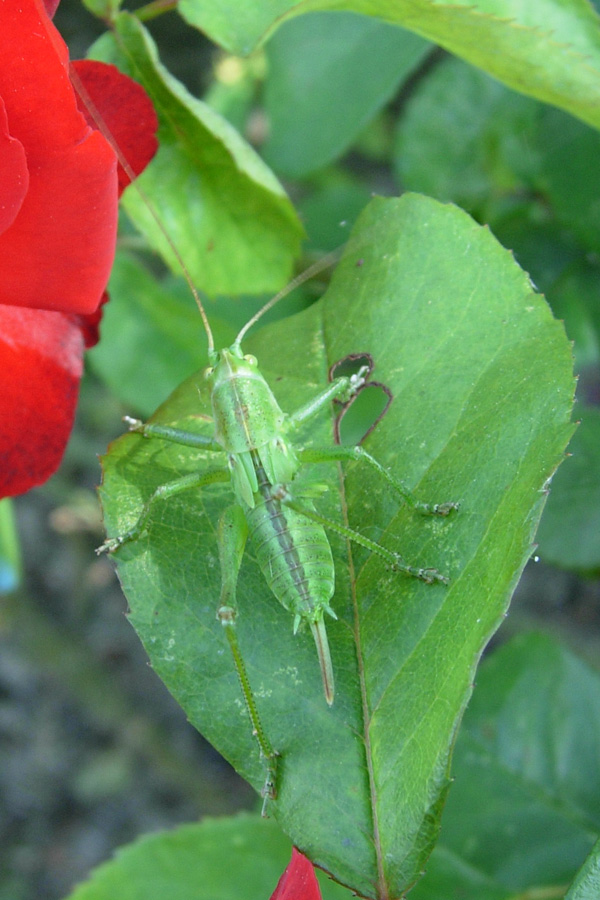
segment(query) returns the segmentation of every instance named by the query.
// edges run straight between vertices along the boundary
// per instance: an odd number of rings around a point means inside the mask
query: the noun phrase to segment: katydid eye
[[[214,372],[214,367],[209,367],[204,370],[203,376],[205,380],[209,379],[213,374]]]
[[[244,360],[253,366],[257,366],[257,360],[255,356],[248,354],[244,356]]]

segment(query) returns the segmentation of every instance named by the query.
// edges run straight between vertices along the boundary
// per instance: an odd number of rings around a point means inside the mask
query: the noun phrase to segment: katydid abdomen
[[[334,565],[329,542],[323,527],[284,505],[277,495],[277,488],[272,485],[261,462],[259,449],[251,452],[259,487],[254,496],[254,508],[245,507],[250,535],[261,570],[270,589],[282,605],[294,615],[294,632],[304,620],[309,623],[316,643],[327,702],[331,705],[334,698],[333,670],[323,616],[325,612],[334,615],[328,604],[333,594],[335,581]],[[304,505],[309,509],[315,509],[311,502],[304,500]]]

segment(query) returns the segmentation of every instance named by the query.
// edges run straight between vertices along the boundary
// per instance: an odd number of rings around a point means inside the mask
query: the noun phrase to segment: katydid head
[[[219,385],[236,377],[246,377],[250,378],[261,377],[256,357],[243,353],[240,346],[237,342],[232,345],[219,351],[213,349],[209,350],[209,367],[205,370],[204,375],[213,390]]]

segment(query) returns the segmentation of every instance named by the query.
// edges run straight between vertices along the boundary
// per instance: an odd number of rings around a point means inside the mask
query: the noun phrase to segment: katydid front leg
[[[261,756],[265,759],[267,766],[266,780],[262,792],[263,800],[262,815],[266,817],[268,801],[276,798],[276,772],[278,755],[269,742],[262,726],[239,644],[235,627],[237,611],[236,591],[239,571],[247,539],[248,528],[245,516],[240,506],[234,505],[225,510],[221,517],[218,530],[218,542],[221,571],[221,592],[217,618],[223,626],[228,640],[254,735],[259,743]]]
[[[365,383],[365,376],[368,371],[368,367],[364,366],[353,376],[341,376],[335,379],[321,392],[287,418],[288,427],[295,428],[315,415],[332,400],[338,400],[342,402],[348,402]]]

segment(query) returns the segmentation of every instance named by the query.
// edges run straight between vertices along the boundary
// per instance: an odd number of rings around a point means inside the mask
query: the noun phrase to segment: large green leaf
[[[600,125],[597,97],[600,84],[600,32],[598,16],[586,0],[530,0],[526,3],[509,0],[483,0],[458,4],[451,0],[299,0],[212,0],[180,0],[179,9],[187,20],[203,30],[215,41],[235,53],[247,54],[286,19],[303,13],[327,10],[344,10],[374,16],[416,32],[486,71],[516,90],[557,106],[596,126]]]
[[[274,175],[233,127],[210,107],[197,100],[160,64],[152,38],[136,18],[120,13],[114,23],[115,35],[107,35],[94,45],[92,56],[115,64],[142,84],[152,99],[160,119],[160,151],[146,170],[124,196],[123,203],[129,214],[148,239],[177,273],[182,271],[164,232],[179,252],[197,287],[211,294],[259,293],[278,289],[290,276],[293,261],[298,253],[303,230],[290,201]]]
[[[329,365],[351,353],[371,352],[376,364],[374,376],[391,390],[395,400],[365,446],[427,501],[460,500],[462,509],[447,520],[425,519],[403,506],[378,477],[355,463],[346,468],[344,482],[330,465],[304,469],[298,484],[327,483],[331,489],[318,501],[320,509],[398,551],[412,564],[436,566],[452,578],[451,584],[430,586],[389,571],[379,558],[332,539],[336,564],[335,621],[328,625],[337,683],[335,706],[325,704],[311,635],[292,635],[292,620],[268,592],[250,548],[240,574],[238,633],[266,733],[279,754],[278,797],[271,811],[294,843],[334,877],[365,897],[398,897],[418,876],[434,842],[449,781],[449,756],[480,652],[502,617],[529,552],[544,500],[543,487],[561,458],[572,427],[568,423],[573,389],[570,350],[562,328],[506,250],[462,211],[413,194],[397,200],[374,200],[360,220],[324,300],[295,318],[267,327],[247,341],[285,409],[291,411],[324,386]],[[232,499],[226,485],[155,505],[146,534],[118,552],[119,573],[131,606],[131,616],[157,671],[197,727],[258,790],[263,786],[264,767],[253,739],[223,634],[215,618],[220,582],[215,532],[219,513]],[[120,534],[136,521],[142,500],[159,484],[210,463],[205,453],[130,434],[114,444],[106,460],[102,496],[109,535]],[[155,415],[156,421],[209,430],[206,390],[201,374],[187,381]],[[331,424],[326,415],[309,429],[303,441],[330,442]]]

